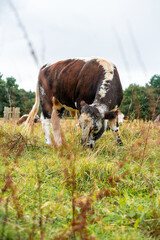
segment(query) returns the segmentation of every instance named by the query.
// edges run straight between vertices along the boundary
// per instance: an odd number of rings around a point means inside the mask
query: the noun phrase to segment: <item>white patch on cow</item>
[[[108,126],[108,120],[104,120],[104,125],[106,130]]]
[[[123,125],[124,114],[122,112],[118,111],[118,123],[121,125]]]
[[[110,88],[109,85],[110,85],[109,81],[112,81],[114,73],[114,64],[104,59],[98,58],[96,59],[98,63],[102,66],[105,72],[104,80],[103,80],[101,85],[100,88],[99,92],[100,98],[106,97],[105,96],[107,92],[108,92]]]
[[[52,143],[50,133],[50,119],[44,119],[43,113],[42,115],[41,113],[42,127],[44,133],[45,139],[46,144],[51,145]]]
[[[44,88],[41,86],[40,87],[40,91],[43,97],[44,96],[46,95]]]
[[[102,117],[103,119],[104,117],[106,112],[109,111],[109,110],[105,104],[100,104],[102,105],[99,105],[96,107],[100,113]]]
[[[55,141],[59,147],[60,145],[61,147],[62,143],[60,128],[60,119],[57,113],[57,109],[58,105],[55,105],[53,100],[53,108],[51,118],[52,128]]]
[[[100,113],[102,118],[104,118],[106,112],[110,110],[108,108],[105,104],[101,104],[99,105],[96,101],[96,100],[89,106],[95,107],[93,108],[97,108]]]
[[[75,106],[77,109],[77,102],[75,102]]]

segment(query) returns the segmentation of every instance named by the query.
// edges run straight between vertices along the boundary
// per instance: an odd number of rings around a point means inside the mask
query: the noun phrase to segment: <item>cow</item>
[[[46,144],[51,144],[50,127],[50,123],[51,121],[54,138],[58,146],[62,146],[62,141],[60,131],[60,119],[63,115],[65,109],[72,111],[78,110],[80,114],[79,120],[79,124],[81,128],[82,134],[80,142],[84,145],[93,148],[95,143],[102,135],[106,128],[106,120],[108,120],[109,128],[115,133],[118,144],[122,145],[117,118],[118,112],[117,110],[121,103],[123,96],[123,92],[118,72],[116,66],[108,60],[101,58],[93,58],[95,57],[87,59],[70,59],[59,61],[51,65],[45,65],[40,69],[37,86],[35,103],[26,121],[25,126],[26,131],[30,132],[33,123],[34,117],[37,113],[39,108],[39,101],[42,109],[42,127],[44,132]]]
[[[22,123],[26,121],[29,115],[28,114],[24,114],[17,122],[17,125],[21,125]],[[40,122],[40,119],[38,115],[37,114],[34,118],[34,123],[36,123]]]

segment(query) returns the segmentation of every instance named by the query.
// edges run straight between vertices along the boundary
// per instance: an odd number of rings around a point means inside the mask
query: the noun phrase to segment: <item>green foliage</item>
[[[160,98],[159,100],[160,94],[160,76],[158,75],[154,75],[151,79],[149,83],[144,87],[134,84],[130,84],[128,88],[124,90],[124,95],[122,103],[120,107],[121,110],[124,114],[129,116],[134,119],[135,118],[142,118],[143,120],[147,120],[151,119],[156,115],[160,114]]]
[[[149,84],[151,87],[153,91],[154,98],[156,103],[156,112],[160,114],[160,75],[154,75],[150,80]],[[159,99],[159,102],[156,101]]]
[[[160,91],[160,75],[157,74],[155,75],[151,78],[149,83],[151,86],[152,87],[155,89],[159,89],[157,90]]]
[[[0,73],[0,116],[3,116],[3,111],[5,106],[9,106],[9,102],[8,100],[6,86],[6,82],[1,78],[3,77]]]
[[[149,113],[150,105],[149,94],[148,96],[147,88],[145,87],[140,87],[140,86],[135,84],[131,84],[124,92],[124,96],[121,107],[122,112],[126,115],[128,115],[132,117],[133,118],[143,118],[144,120],[148,118],[149,118],[148,113]]]

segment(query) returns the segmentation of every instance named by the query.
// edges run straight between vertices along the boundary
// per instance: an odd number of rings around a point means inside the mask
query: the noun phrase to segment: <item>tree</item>
[[[19,91],[18,89],[18,85],[16,83],[16,79],[12,77],[8,77],[6,80],[6,86],[7,94],[10,108],[11,107],[16,107],[17,103],[17,99],[18,91]]]
[[[20,107],[21,115],[26,114],[24,113],[29,113],[34,103],[35,97],[35,93],[30,91],[28,92],[23,89],[19,89],[18,83],[17,85],[16,83],[16,79],[12,77],[10,77],[6,78],[6,82],[4,79],[3,81],[3,76],[4,75],[0,74],[0,115],[2,118],[4,109],[5,106],[10,107]]]
[[[124,91],[124,95],[122,103],[120,108],[122,112],[126,115],[132,116],[132,118],[143,118],[143,120],[149,119],[150,117],[149,111],[150,107],[149,95],[148,94],[147,89],[146,87],[142,87],[138,85],[134,84],[132,84],[125,90]]]
[[[152,102],[153,100],[152,106],[154,113],[155,111],[155,116],[159,114],[160,114],[160,75],[157,74],[155,75],[151,78],[148,87],[147,85],[148,89],[150,87],[151,90],[153,95],[153,99]]]
[[[9,102],[8,101],[6,87],[6,83],[3,79],[2,80],[3,76],[4,75],[0,74],[0,115],[2,118],[4,109],[5,106],[8,106]]]
[[[151,87],[158,90],[159,92],[160,90],[160,75],[156,74],[157,75],[152,76],[152,78],[151,78],[149,83]],[[160,95],[160,92],[159,93]]]

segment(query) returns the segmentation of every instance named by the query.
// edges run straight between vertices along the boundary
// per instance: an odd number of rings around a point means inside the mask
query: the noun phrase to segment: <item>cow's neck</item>
[[[94,107],[94,108],[98,109],[98,110],[100,113],[103,119],[105,115],[105,113],[109,111],[109,108],[104,104],[103,104],[96,100],[96,101],[93,102],[90,106]]]

